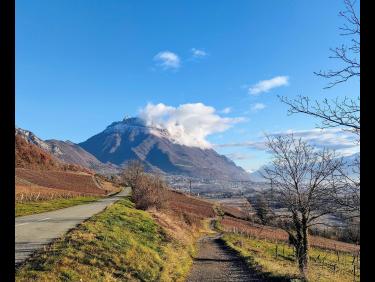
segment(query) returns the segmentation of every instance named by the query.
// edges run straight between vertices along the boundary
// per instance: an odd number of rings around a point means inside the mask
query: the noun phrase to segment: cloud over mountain
[[[213,107],[204,105],[203,103],[193,103],[183,104],[177,107],[169,106],[162,103],[156,104],[149,103],[144,108],[140,110],[139,116],[146,121],[147,125],[166,130],[174,141],[182,145],[204,148],[211,148],[212,146],[206,139],[206,137],[212,134],[225,131],[236,123],[243,121],[241,117],[235,118],[221,117]]]

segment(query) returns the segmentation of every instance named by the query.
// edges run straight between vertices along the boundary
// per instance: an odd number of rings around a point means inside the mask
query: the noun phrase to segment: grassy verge
[[[40,213],[51,211],[72,206],[82,204],[89,203],[95,201],[99,199],[99,197],[89,196],[78,196],[80,197],[64,198],[60,198],[49,200],[36,201],[32,201],[24,203],[15,203],[15,213],[16,217],[21,216]]]
[[[274,277],[287,277],[291,279],[299,278],[298,269],[294,259],[293,249],[284,243],[271,242],[268,240],[257,239],[246,237],[242,235],[230,233],[227,233],[222,237],[227,246],[235,250],[243,257],[247,260],[249,264],[259,267],[261,271],[268,273]],[[333,251],[325,250],[317,248],[310,248],[310,252],[309,281],[355,281],[360,281],[360,274],[357,268],[355,278],[353,272],[354,268],[352,255],[348,253],[337,253]],[[356,268],[359,265],[355,262]],[[277,257],[276,254],[276,247],[277,249]]]
[[[162,227],[158,225],[150,213],[135,209],[132,202],[127,198],[115,203],[102,212],[83,223],[60,239],[51,244],[46,250],[42,251],[28,261],[16,271],[16,281],[183,281],[191,264],[191,254],[193,247],[168,236]]]

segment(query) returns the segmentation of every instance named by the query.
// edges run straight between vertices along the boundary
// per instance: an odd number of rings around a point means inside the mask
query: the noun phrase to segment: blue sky
[[[216,110],[215,114],[225,123],[225,118],[234,118],[222,132],[204,135],[204,139],[215,147],[217,151],[227,155],[246,169],[253,170],[266,162],[266,153],[251,146],[228,146],[234,143],[241,144],[260,141],[264,133],[282,132],[289,130],[320,134],[314,130],[317,120],[301,115],[287,116],[287,107],[278,100],[277,95],[294,97],[300,94],[319,99],[343,96],[355,97],[359,95],[359,81],[353,80],[328,90],[321,89],[329,82],[316,76],[312,72],[339,67],[338,62],[329,58],[329,48],[338,46],[344,42],[337,29],[345,22],[337,15],[344,7],[342,0],[318,1],[275,1],[269,0],[245,1],[186,1],[39,1],[16,0],[16,125],[32,131],[43,139],[57,139],[81,142],[101,131],[113,121],[121,120],[124,115],[136,116],[150,103],[154,105],[161,103],[176,110],[181,105],[192,103],[201,103]],[[286,77],[286,84],[252,96],[249,89],[261,81],[268,80],[276,77]],[[337,140],[347,141],[350,137],[339,136]],[[329,132],[333,137],[342,133]]]

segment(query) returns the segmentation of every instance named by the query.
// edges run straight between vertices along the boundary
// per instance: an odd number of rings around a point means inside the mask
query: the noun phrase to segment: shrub
[[[140,209],[145,210],[152,208],[161,209],[166,207],[168,199],[168,191],[166,183],[158,176],[146,173],[145,173],[143,164],[137,160],[133,160],[128,163],[122,175],[123,182],[131,187],[132,187],[132,198],[135,204],[136,208]]]

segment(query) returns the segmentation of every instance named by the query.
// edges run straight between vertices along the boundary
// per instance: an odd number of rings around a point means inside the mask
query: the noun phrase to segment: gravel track
[[[246,264],[236,253],[224,245],[220,238],[221,234],[203,236],[199,241],[198,244],[199,249],[198,254],[194,259],[192,269],[186,281],[188,282],[217,281],[267,281],[260,277],[260,275],[251,269]]]

